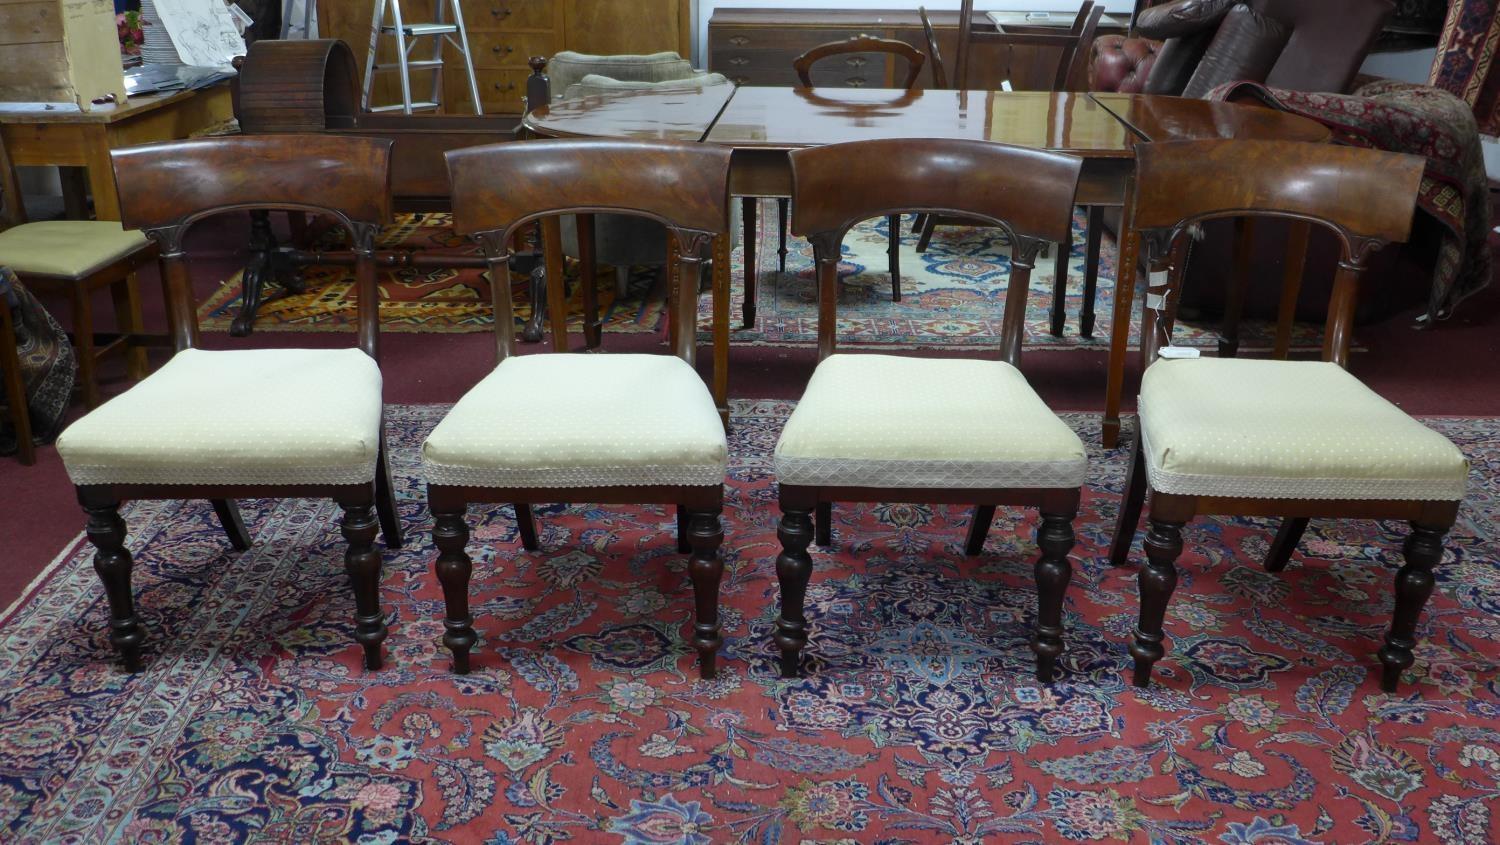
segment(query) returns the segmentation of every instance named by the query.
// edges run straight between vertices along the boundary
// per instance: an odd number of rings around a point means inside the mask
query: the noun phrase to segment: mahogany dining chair
[[[727,441],[717,402],[695,369],[699,267],[708,248],[720,273],[727,273],[729,149],[713,145],[667,141],[555,140],[490,145],[447,152],[456,232],[481,242],[493,278],[504,279],[513,234],[536,221],[565,215],[616,214],[650,218],[666,227],[676,268],[668,297],[671,354],[516,354],[510,285],[492,284],[497,367],[456,403],[424,443],[421,454],[438,555],[434,566],[445,595],[445,642],[457,673],[467,673],[478,637],[469,608],[468,504],[478,502],[513,502],[523,549],[539,549],[531,507],[535,503],[671,504],[678,507],[678,550],[691,553],[689,571],[695,595],[696,617],[692,641],[703,678],[713,677],[719,643],[718,590],[723,568],[719,555]],[[558,245],[548,245],[547,268],[560,267]],[[715,334],[727,315],[715,307]]]
[[[244,551],[252,544],[234,498],[332,498],[343,509],[339,528],[348,543],[344,560],[355,598],[356,634],[367,669],[379,669],[387,625],[379,603],[381,556],[374,545],[378,527],[388,548],[400,548],[401,536],[385,450],[381,372],[377,362],[379,306],[374,243],[381,226],[390,221],[390,140],[295,134],[227,137],[144,145],[111,153],[125,227],[141,230],[160,247],[168,326],[177,352],[162,368],[66,428],[56,446],[88,518],[87,535],[96,549],[93,563],[104,585],[110,609],[110,639],[130,671],[140,668],[144,630],[131,593],[132,560],[118,506],[128,499],[210,499],[233,548]],[[349,233],[356,257],[357,349],[267,349],[212,351],[202,350],[184,238],[194,224],[212,215],[256,209],[309,212],[330,217]]]
[[[1361,275],[1371,252],[1408,237],[1425,162],[1420,157],[1349,147],[1282,142],[1211,140],[1138,145],[1133,234],[1145,241],[1151,274],[1142,336],[1148,359],[1139,394],[1138,423],[1125,495],[1111,548],[1111,562],[1126,564],[1147,489],[1151,490],[1144,567],[1139,571],[1140,614],[1132,645],[1135,685],[1148,686],[1153,665],[1164,656],[1164,615],[1178,579],[1175,562],[1184,550],[1183,527],[1199,515],[1278,517],[1283,520],[1263,565],[1271,573],[1284,570],[1311,517],[1408,520],[1413,528],[1404,545],[1405,564],[1396,575],[1393,621],[1378,655],[1383,668],[1381,688],[1391,693],[1413,659],[1417,622],[1434,585],[1433,569],[1443,556],[1443,538],[1454,523],[1467,484],[1468,462],[1456,446],[1371,390],[1346,370]],[[1321,361],[1197,357],[1195,351],[1170,346],[1192,229],[1206,220],[1274,217],[1330,229],[1342,250],[1330,299]]]
[[[775,633],[783,676],[796,676],[809,635],[804,603],[813,568],[809,544],[831,545],[832,502],[907,502],[978,506],[964,547],[967,555],[980,555],[997,506],[1039,507],[1042,516],[1036,537],[1042,553],[1035,567],[1040,609],[1031,641],[1038,679],[1050,682],[1063,649],[1062,604],[1072,572],[1068,557],[1088,461],[1079,437],[1041,401],[1019,370],[1029,278],[1042,242],[1055,241],[1068,230],[1082,162],[1076,157],[970,140],[873,140],[792,151],[793,232],[813,242],[818,276],[818,365],[773,454],[782,515],[778,533],[783,548],[776,562],[782,603]],[[912,212],[961,216],[1004,231],[1012,247],[1010,277],[997,360],[938,359],[871,354],[837,354],[837,271],[842,243],[849,230],[863,219]]]

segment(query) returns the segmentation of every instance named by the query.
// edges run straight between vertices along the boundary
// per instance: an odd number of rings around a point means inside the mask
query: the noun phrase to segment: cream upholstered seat
[[[56,445],[74,485],[119,484],[202,484],[206,485],[297,484],[364,484],[375,478],[382,412],[382,379],[377,363],[360,349],[275,349],[232,351],[207,351],[189,348],[178,353],[157,372],[66,428]]]
[[[0,232],[0,263],[19,273],[62,277],[75,279],[83,277],[139,249],[148,247],[150,242],[140,231],[124,229],[120,223],[104,221],[60,220],[29,223]]]
[[[1004,362],[956,359],[927,359],[871,354],[835,354],[821,362],[783,431],[775,453],[775,470],[781,484],[862,487],[927,488],[1068,488],[1082,485],[1086,470],[1086,452],[1078,436],[1045,405],[1014,366]]]
[[[1300,499],[1383,499],[1457,501],[1463,497],[1468,468],[1466,459],[1455,445],[1378,395],[1337,364],[1324,362],[1208,358],[1158,361],[1144,373],[1139,404],[1145,458],[1151,489],[1171,494]]]
[[[719,486],[727,469],[727,439],[713,399],[696,370],[677,357],[651,354],[591,355],[550,354],[508,357],[456,404],[423,446],[424,473],[430,483],[456,486],[538,488],[623,486]]]

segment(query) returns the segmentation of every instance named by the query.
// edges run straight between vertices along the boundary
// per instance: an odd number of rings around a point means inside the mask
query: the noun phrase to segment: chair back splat
[[[1058,61],[1050,91],[1087,91],[1087,64],[1098,25],[1105,11],[1104,4],[1085,0],[1072,24],[1067,31],[1033,33],[979,30],[974,28],[974,0],[962,0],[960,8],[960,25],[956,59],[955,88],[968,89],[969,71],[975,45],[982,44],[1010,47],[1053,48],[1058,50]]]
[[[1329,307],[1322,359],[1347,367],[1359,280],[1370,254],[1389,243],[1408,239],[1425,162],[1420,157],[1351,147],[1286,142],[1210,140],[1144,144],[1137,146],[1137,179],[1134,202],[1136,228],[1145,242],[1152,272],[1145,328],[1147,362],[1154,361],[1160,348],[1169,344],[1184,272],[1189,228],[1211,219],[1270,217],[1323,226],[1337,234],[1341,253]]]
[[[648,218],[667,226],[680,273],[669,307],[674,353],[691,364],[695,359],[697,282],[702,250],[715,238],[729,239],[728,181],[731,150],[723,147],[686,142],[573,139],[498,144],[446,152],[452,191],[455,232],[477,238],[484,247],[492,278],[505,279],[511,236],[529,222],[542,220],[549,277],[561,264],[561,247],[556,233],[558,215],[620,214]],[[492,284],[498,361],[514,353],[513,309],[509,284]],[[554,328],[565,323],[564,305],[553,308]]]
[[[1019,360],[1031,269],[1042,243],[1068,239],[1082,160],[1072,156],[977,141],[946,139],[896,139],[854,142],[797,150],[790,154],[793,183],[792,232],[813,242],[817,265],[819,298],[819,360],[836,351],[837,270],[843,239],[851,227],[866,219],[908,212],[959,216],[1004,230],[1012,246],[1012,263],[1001,340],[1002,358],[1015,365]],[[869,174],[871,178],[852,179],[856,173]]]
[[[178,351],[198,345],[199,331],[182,240],[193,223],[219,213],[244,210],[289,210],[331,216],[349,232],[356,257],[356,294],[359,347],[374,358],[377,354],[379,318],[374,243],[381,226],[390,221],[390,140],[321,135],[282,134],[211,138],[143,145],[111,152],[124,227],[140,229],[161,245],[168,321]]]

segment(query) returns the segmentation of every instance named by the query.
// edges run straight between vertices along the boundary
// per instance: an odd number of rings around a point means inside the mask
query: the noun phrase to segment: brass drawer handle
[[[854,56],[846,59],[846,65],[853,68],[860,68],[867,64],[868,62],[867,58],[860,56]]]
[[[750,39],[748,37],[736,35],[729,38],[729,43],[735,46],[745,46],[750,43]]]
[[[499,82],[492,84],[495,90],[503,92],[511,91],[515,90],[517,86],[514,82],[509,83],[503,86]]]
[[[492,52],[498,55],[508,55],[514,51],[514,47],[510,46],[504,46],[499,44],[492,46]]]
[[[743,66],[751,63],[751,59],[743,56],[736,56],[729,59],[729,64],[735,66]]]
[[[496,7],[491,9],[492,16],[497,19],[504,19],[512,15],[512,10],[509,8],[500,8]]]
[[[852,77],[846,80],[846,87],[859,88],[865,87],[867,81],[862,77]]]

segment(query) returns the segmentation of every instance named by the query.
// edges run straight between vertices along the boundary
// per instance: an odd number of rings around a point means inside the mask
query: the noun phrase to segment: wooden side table
[[[154,142],[183,139],[233,118],[230,84],[226,81],[202,89],[134,98],[122,105],[100,107],[91,112],[51,111],[0,112],[0,136],[15,166],[81,167],[87,171],[86,181],[94,199],[95,216],[102,221],[122,219],[109,152],[113,149]],[[149,372],[144,348],[136,347],[128,352],[127,363],[131,378],[141,379]],[[133,277],[128,285],[132,326],[142,326],[138,287]]]

